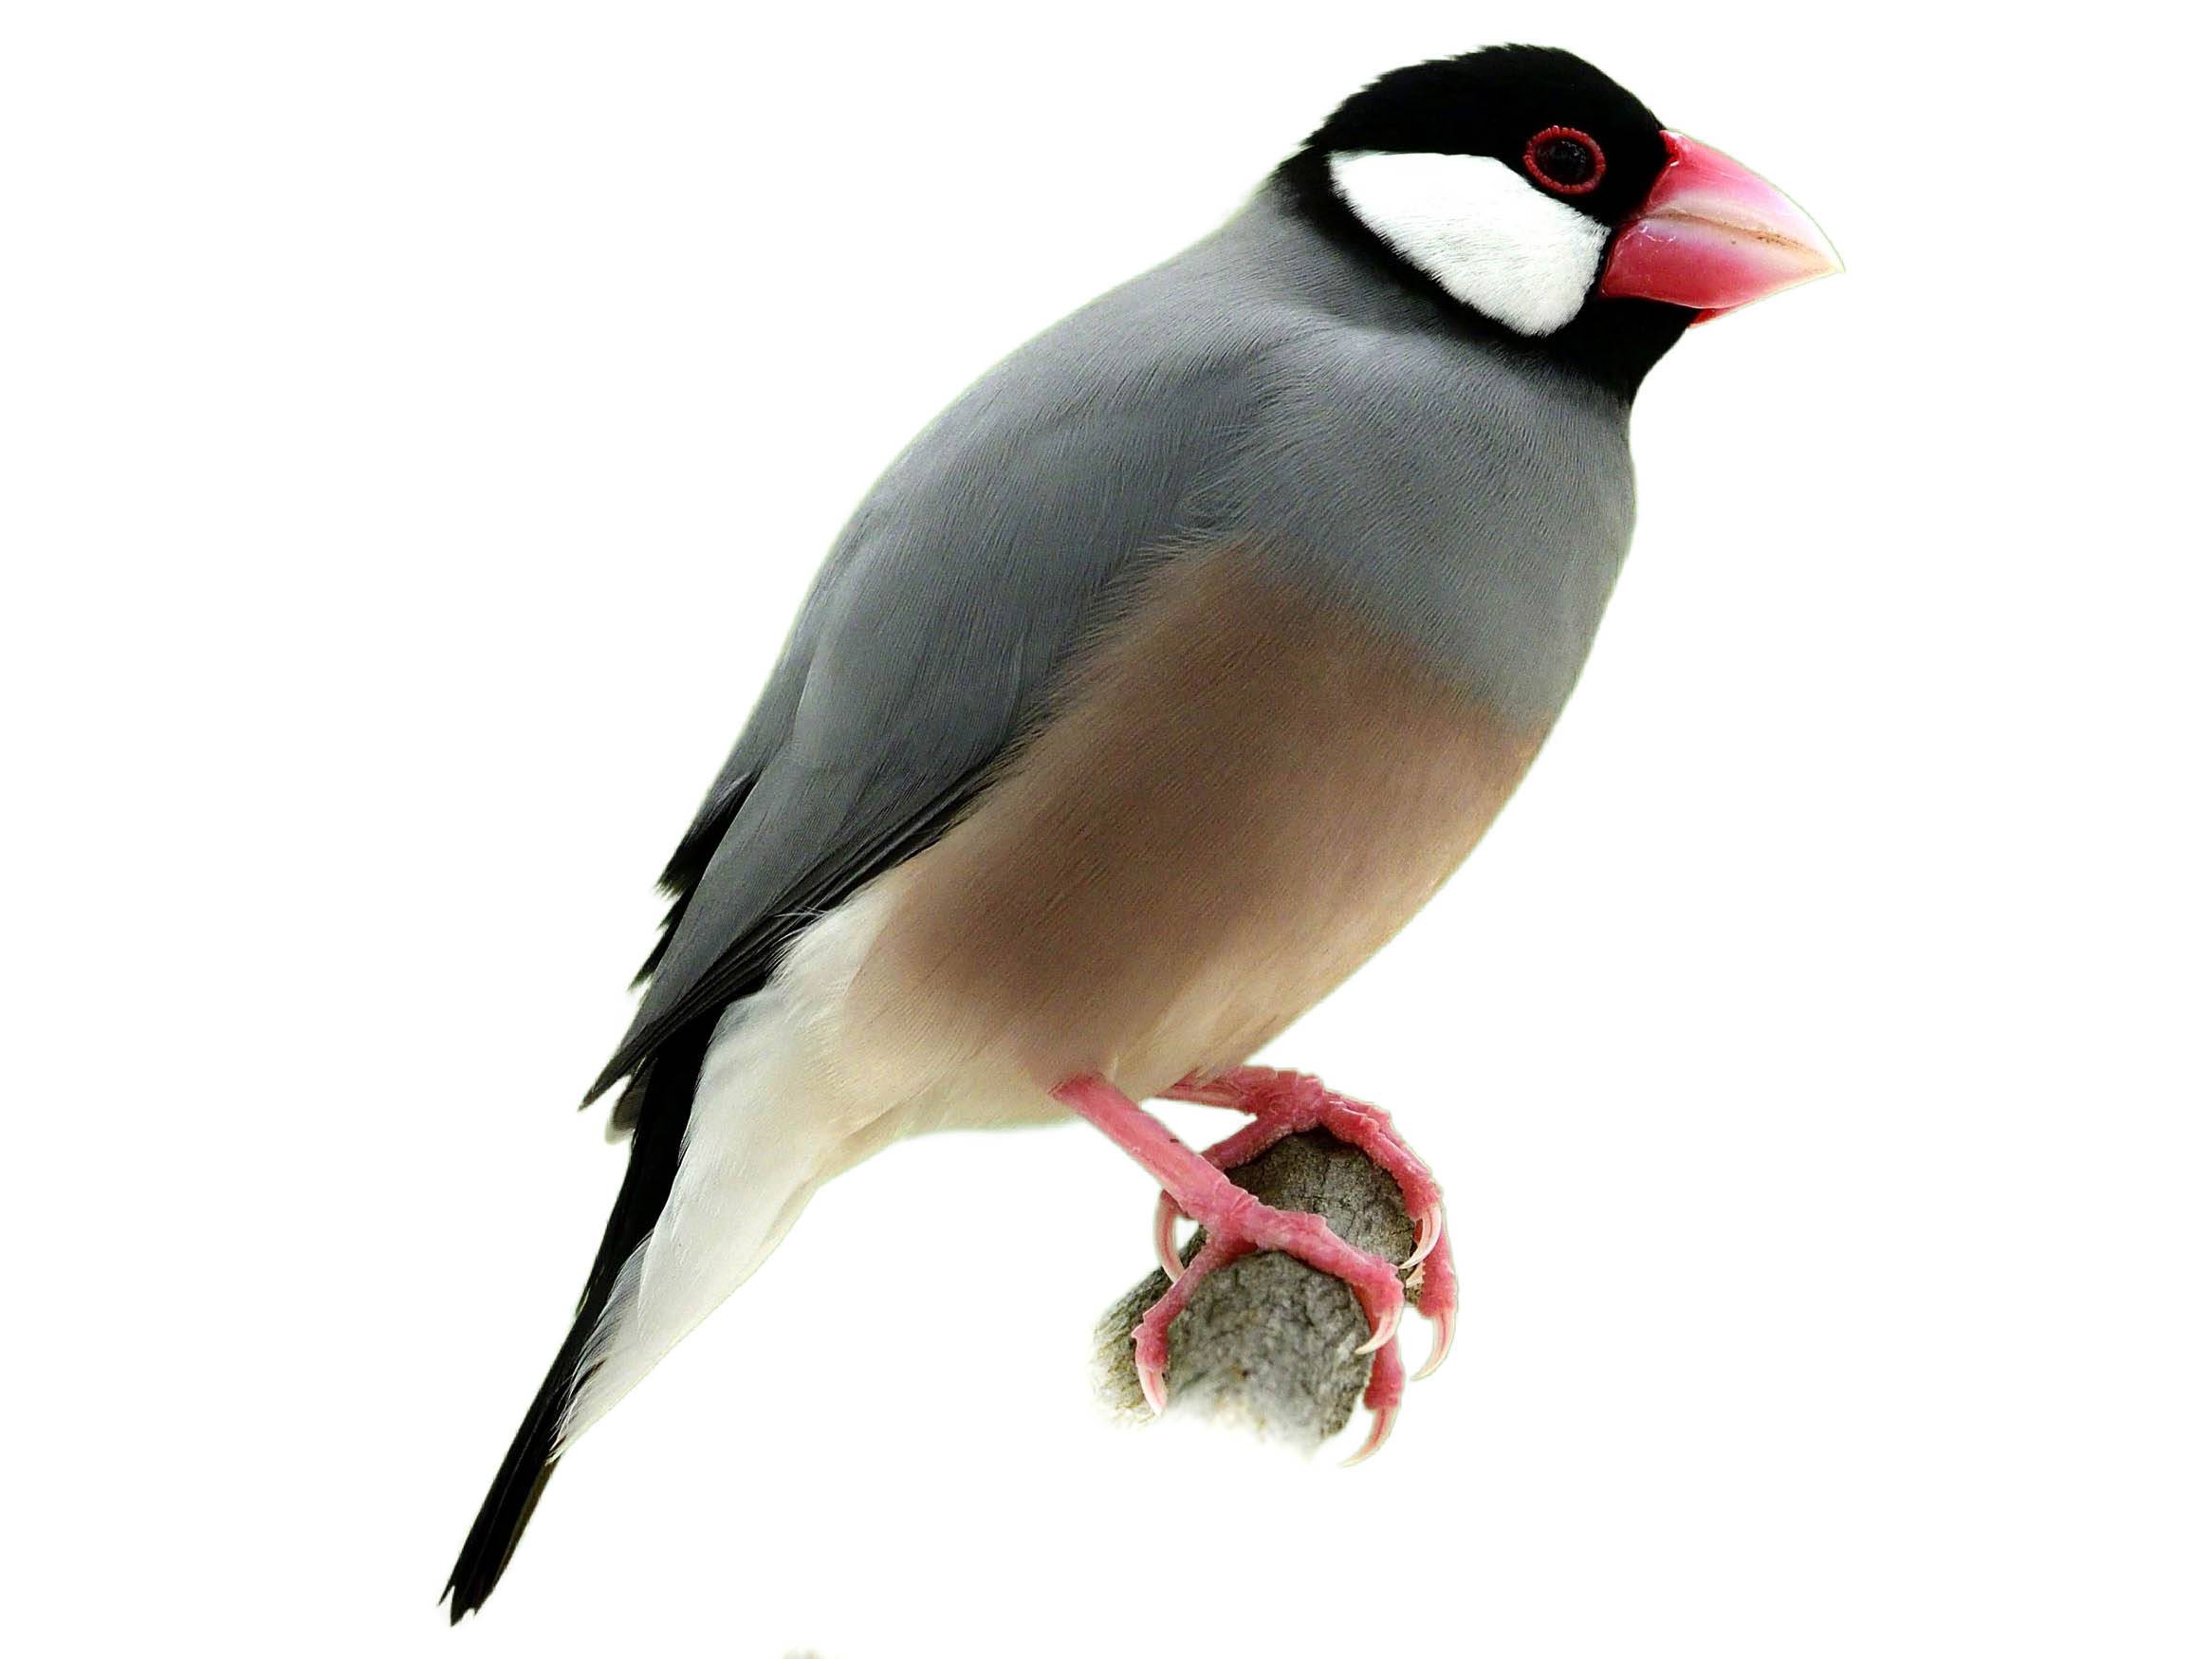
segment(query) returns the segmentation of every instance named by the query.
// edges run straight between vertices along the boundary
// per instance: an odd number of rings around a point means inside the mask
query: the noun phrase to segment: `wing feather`
[[[763,986],[785,945],[810,920],[931,843],[968,806],[1148,555],[1169,556],[1202,525],[1208,470],[1248,423],[1261,320],[1234,304],[1197,304],[1158,288],[1190,279],[1178,261],[1097,302],[1008,359],[949,409],[895,461],[855,515],[818,579],[761,703],[662,877],[673,899],[663,935],[639,976],[648,984],[634,1023],[587,1095],[587,1102],[642,1065],[671,1038]]]

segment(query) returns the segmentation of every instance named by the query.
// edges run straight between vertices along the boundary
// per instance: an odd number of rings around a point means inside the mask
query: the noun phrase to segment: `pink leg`
[[[1371,1339],[1356,1352],[1376,1354],[1365,1399],[1375,1415],[1369,1436],[1355,1462],[1372,1454],[1387,1436],[1399,1402],[1404,1375],[1394,1338],[1405,1306],[1396,1268],[1381,1257],[1349,1246],[1316,1214],[1278,1209],[1255,1199],[1104,1078],[1089,1075],[1068,1080],[1053,1091],[1055,1097],[1092,1122],[1157,1179],[1181,1210],[1207,1227],[1208,1241],[1163,1298],[1149,1310],[1134,1331],[1135,1366],[1145,1396],[1155,1411],[1165,1409],[1169,1329],[1206,1277],[1254,1250],[1280,1250],[1347,1282],[1358,1300],[1372,1328]]]
[[[1249,1112],[1255,1120],[1206,1152],[1207,1160],[1221,1171],[1238,1168],[1292,1134],[1320,1129],[1362,1152],[1396,1181],[1416,1230],[1416,1243],[1404,1267],[1417,1270],[1409,1287],[1415,1292],[1417,1309],[1436,1325],[1432,1350],[1413,1380],[1431,1374],[1449,1354],[1456,1322],[1456,1283],[1439,1185],[1425,1164],[1408,1148],[1382,1109],[1329,1091],[1316,1078],[1289,1071],[1245,1065],[1207,1080],[1185,1079],[1163,1097]],[[1155,1246],[1171,1280],[1183,1270],[1174,1244],[1174,1223],[1183,1209],[1171,1191],[1164,1189],[1155,1217]]]

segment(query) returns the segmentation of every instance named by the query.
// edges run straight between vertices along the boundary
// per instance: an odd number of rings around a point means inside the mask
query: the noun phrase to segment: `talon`
[[[1154,1244],[1159,1262],[1171,1283],[1181,1278],[1184,1267],[1176,1247],[1174,1233],[1176,1222],[1182,1213],[1169,1193],[1162,1191],[1157,1205],[1154,1225]]]
[[[1443,1237],[1443,1221],[1441,1207],[1430,1207],[1415,1218],[1416,1241],[1411,1255],[1401,1264],[1400,1271],[1410,1271],[1419,1266],[1434,1249]]]
[[[1145,1400],[1155,1416],[1165,1413],[1167,1399],[1164,1373],[1138,1360],[1135,1364],[1136,1373]]]
[[[1369,1340],[1354,1351],[1355,1355],[1374,1353],[1388,1344],[1395,1336],[1403,1317],[1403,1306],[1401,1302],[1391,1307],[1376,1325]]]
[[[1423,1364],[1413,1374],[1411,1380],[1418,1381],[1427,1377],[1439,1369],[1448,1355],[1453,1341],[1456,1320],[1456,1310],[1447,1308],[1435,1318],[1435,1330],[1430,1354]]]
[[[1375,1454],[1389,1438],[1399,1408],[1395,1405],[1389,1405],[1377,1409],[1373,1411],[1368,1435],[1359,1449],[1341,1463],[1340,1466],[1349,1468],[1364,1462]]]

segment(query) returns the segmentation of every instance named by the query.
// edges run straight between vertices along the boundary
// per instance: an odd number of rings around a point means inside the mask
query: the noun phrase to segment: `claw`
[[[1411,1380],[1422,1380],[1439,1369],[1448,1355],[1453,1341],[1456,1319],[1456,1310],[1447,1308],[1436,1318],[1431,1351],[1425,1362],[1413,1374]]]
[[[1164,1373],[1159,1370],[1146,1365],[1141,1359],[1135,1362],[1135,1370],[1145,1400],[1155,1416],[1163,1414],[1168,1404]]]
[[[1395,1404],[1377,1409],[1373,1412],[1369,1433],[1359,1449],[1339,1465],[1348,1468],[1363,1463],[1380,1449],[1391,1434],[1399,1409]]]
[[[1387,1345],[1395,1336],[1403,1317],[1403,1303],[1398,1303],[1392,1306],[1385,1314],[1367,1341],[1354,1351],[1355,1355],[1373,1353]]]
[[[1162,1191],[1157,1205],[1154,1223],[1154,1244],[1159,1262],[1171,1283],[1180,1279],[1185,1268],[1176,1248],[1174,1230],[1181,1212],[1169,1193]]]
[[[1431,1207],[1423,1211],[1415,1218],[1416,1239],[1412,1253],[1400,1266],[1400,1271],[1410,1271],[1419,1266],[1429,1256],[1443,1237],[1443,1220],[1441,1207]]]

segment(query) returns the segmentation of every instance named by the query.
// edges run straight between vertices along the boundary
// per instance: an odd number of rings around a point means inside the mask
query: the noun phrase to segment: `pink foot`
[[[1401,1269],[1412,1271],[1408,1285],[1419,1311],[1435,1324],[1431,1352],[1412,1380],[1431,1375],[1449,1355],[1456,1324],[1457,1292],[1440,1188],[1425,1164],[1406,1145],[1382,1109],[1329,1091],[1317,1078],[1290,1071],[1245,1066],[1207,1080],[1188,1079],[1168,1092],[1165,1098],[1225,1107],[1253,1114],[1254,1121],[1205,1152],[1207,1162],[1224,1171],[1241,1167],[1291,1134],[1319,1129],[1361,1152],[1394,1179],[1415,1227],[1415,1244]],[[1184,1212],[1171,1194],[1163,1189],[1155,1216],[1154,1240],[1160,1260],[1171,1281],[1184,1272],[1174,1243],[1174,1223]],[[1383,1369],[1378,1361],[1368,1402],[1370,1406]],[[1358,1457],[1368,1456],[1381,1442],[1376,1436]]]
[[[1207,1227],[1207,1239],[1187,1270],[1177,1262],[1169,1292],[1141,1318],[1134,1334],[1135,1368],[1146,1398],[1156,1411],[1165,1409],[1169,1330],[1205,1278],[1254,1250],[1278,1249],[1348,1283],[1372,1326],[1370,1339],[1356,1352],[1375,1355],[1365,1399],[1374,1415],[1367,1440],[1352,1463],[1373,1454],[1388,1436],[1402,1395],[1404,1373],[1394,1338],[1406,1306],[1398,1267],[1378,1255],[1355,1248],[1334,1233],[1319,1215],[1270,1207],[1228,1180],[1219,1165],[1194,1152],[1097,1073],[1069,1078],[1052,1090],[1054,1097],[1092,1122],[1162,1183],[1176,1212],[1190,1216]],[[1422,1271],[1434,1269],[1437,1253],[1433,1248]],[[1433,1243],[1442,1242],[1440,1211]]]
[[[1226,1195],[1210,1193],[1195,1218],[1207,1228],[1207,1242],[1186,1268],[1178,1262],[1178,1274],[1165,1295],[1149,1309],[1134,1332],[1135,1369],[1146,1399],[1156,1413],[1165,1410],[1170,1329],[1207,1277],[1255,1250],[1277,1249],[1347,1282],[1359,1301],[1373,1332],[1356,1353],[1375,1355],[1364,1401],[1373,1413],[1369,1437],[1350,1463],[1365,1460],[1387,1439],[1402,1395],[1404,1373],[1395,1338],[1406,1302],[1397,1269],[1384,1258],[1348,1244],[1317,1214],[1275,1208],[1225,1182]]]

